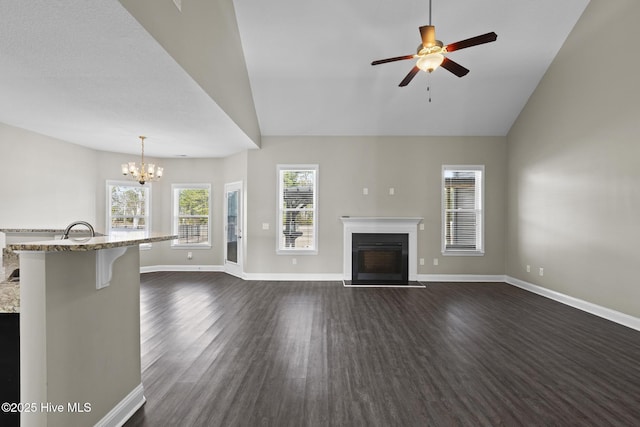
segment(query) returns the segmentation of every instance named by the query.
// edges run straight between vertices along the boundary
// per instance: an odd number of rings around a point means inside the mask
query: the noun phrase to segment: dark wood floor
[[[246,282],[221,273],[149,273],[142,276],[142,347],[143,381],[147,402],[125,426],[573,426],[640,426],[640,333],[505,284],[429,284],[425,289],[346,289],[336,282]]]

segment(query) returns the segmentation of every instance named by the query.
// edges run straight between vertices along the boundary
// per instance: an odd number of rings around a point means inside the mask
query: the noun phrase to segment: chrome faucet
[[[62,240],[67,239],[72,228],[77,225],[82,225],[86,226],[89,230],[92,238],[95,237],[95,231],[92,225],[85,221],[76,221],[72,223],[65,229],[63,234],[61,238]]]

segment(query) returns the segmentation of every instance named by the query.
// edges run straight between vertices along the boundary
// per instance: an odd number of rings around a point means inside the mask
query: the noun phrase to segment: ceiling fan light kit
[[[406,86],[420,70],[431,73],[441,66],[458,77],[463,77],[470,71],[457,63],[449,59],[446,54],[454,51],[498,40],[495,31],[453,43],[445,46],[442,41],[436,39],[436,33],[435,26],[431,25],[431,0],[429,2],[429,25],[419,27],[422,43],[418,46],[416,55],[407,55],[379,60],[373,61],[370,65],[376,65],[403,60],[412,59],[417,59],[416,65],[412,69],[402,81],[399,86],[402,87]]]
[[[431,73],[432,72],[441,65],[444,60],[444,56],[440,53],[431,53],[420,57],[417,61],[416,65],[420,70]]]

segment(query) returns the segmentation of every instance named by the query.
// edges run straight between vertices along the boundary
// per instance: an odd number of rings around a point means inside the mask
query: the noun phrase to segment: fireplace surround
[[[420,217],[356,217],[344,216],[340,218],[343,223],[343,279],[346,281],[352,281],[353,269],[352,245],[353,234],[365,233],[386,234],[403,234],[407,235],[407,270],[408,282],[417,281],[417,245],[418,223],[424,219]]]

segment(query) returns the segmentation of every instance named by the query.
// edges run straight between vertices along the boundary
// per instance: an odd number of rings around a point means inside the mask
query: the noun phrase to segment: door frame
[[[244,277],[243,264],[243,256],[245,244],[244,241],[244,226],[243,181],[237,181],[224,184],[224,193],[223,202],[224,206],[223,221],[223,246],[224,250],[223,257],[224,271],[229,274],[242,278]],[[237,228],[238,226],[237,262],[228,261],[227,256],[227,252],[228,244],[227,240],[228,220],[228,194],[234,191],[238,191],[238,217]]]

